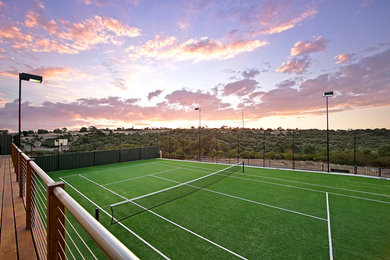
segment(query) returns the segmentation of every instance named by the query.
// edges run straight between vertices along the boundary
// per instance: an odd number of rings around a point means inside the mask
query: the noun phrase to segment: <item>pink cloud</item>
[[[317,10],[313,9],[310,9],[303,12],[298,16],[290,19],[286,21],[280,21],[279,23],[275,22],[272,25],[272,23],[264,29],[263,28],[262,33],[267,34],[271,34],[280,33],[287,30],[291,29],[295,27],[304,20],[313,18],[317,13]]]
[[[313,40],[315,41],[300,41],[295,43],[293,48],[291,48],[290,52],[291,56],[296,56],[306,54],[313,52],[325,52],[326,48],[327,40],[326,40],[320,36],[318,36],[318,37]]]
[[[224,95],[230,95],[234,94],[238,96],[242,96],[247,95],[253,92],[256,88],[258,84],[258,82],[252,79],[245,78],[247,79],[240,80],[235,82],[229,83],[224,86]]]
[[[240,96],[241,103],[245,103],[245,118],[255,120],[268,116],[285,115],[307,115],[324,113],[324,99],[321,93],[331,90],[335,91],[335,95],[331,99],[330,112],[373,107],[390,106],[390,62],[390,48],[380,53],[365,57],[354,63],[340,66],[336,72],[323,74],[316,77],[299,82],[290,79],[277,84],[276,88],[268,91],[252,91],[248,100],[246,96]],[[181,121],[192,121],[197,119],[193,109],[198,106],[202,108],[202,116],[206,120],[211,121],[230,120],[238,116],[238,110],[232,108],[232,104],[223,101],[224,98],[212,93],[207,93],[182,89],[172,92],[165,96],[166,101],[160,103],[155,106],[144,107],[138,104],[139,99],[124,99],[119,97],[95,98],[85,98],[70,102],[46,102],[40,105],[32,105],[25,102],[22,107],[23,121],[22,129],[27,129],[67,127],[71,128],[88,125],[95,125],[99,122],[104,122],[108,125],[121,126],[129,120],[135,125],[145,122]],[[17,121],[18,101],[4,103],[0,110],[0,120],[3,128],[16,129]],[[41,68],[42,73],[55,73],[56,69]]]
[[[345,62],[351,59],[354,55],[355,54],[339,54],[335,56],[334,59],[335,61],[336,59],[336,64],[344,63]]]
[[[47,37],[40,35],[33,39],[31,35],[24,35],[16,26],[10,26],[1,28],[0,33],[0,38],[10,39],[14,42],[13,47],[19,50],[30,50],[34,52],[55,52],[67,54],[76,54],[82,51],[88,50],[99,44],[104,44],[121,45],[124,41],[123,37],[136,37],[140,35],[140,29],[135,27],[128,26],[117,19],[97,16],[90,18],[78,23],[70,23],[70,21],[58,19],[59,23],[53,20],[49,20],[34,11],[28,11],[24,24],[28,28],[33,28],[38,29],[42,28],[51,35]]]
[[[157,91],[150,92],[147,97],[148,97],[149,100],[160,95],[163,91],[164,90],[155,90]]]
[[[250,52],[260,47],[268,44],[268,42],[257,40],[242,40],[238,39],[225,42],[214,40],[204,37],[199,40],[191,39],[179,44],[177,41],[176,37],[169,37],[164,39],[157,35],[154,40],[148,41],[145,45],[136,47],[131,46],[127,50],[131,58],[139,58],[143,56],[160,59],[168,59],[170,58],[178,60],[191,60],[196,61],[218,59],[226,59],[234,57],[245,52]]]
[[[0,40],[2,39],[17,40],[21,40],[29,42],[33,41],[31,35],[27,34],[24,34],[20,32],[20,29],[15,26],[10,25],[8,26],[7,26],[0,28]]]
[[[282,64],[276,71],[280,72],[289,73],[294,73],[301,74],[305,72],[309,66],[310,64],[310,59],[306,56],[305,55],[302,59],[294,58]]]
[[[240,19],[244,24],[248,25],[248,24],[252,25],[254,29],[252,31],[255,35],[260,33],[265,34],[274,34],[283,32],[294,28],[299,25],[305,20],[313,18],[317,13],[316,4],[310,1],[302,4],[293,1],[277,0],[265,0],[251,5],[251,7],[243,12],[241,11],[234,11],[229,15],[235,17],[239,12]]]
[[[59,28],[57,24],[54,20],[48,20],[39,14],[33,11],[29,11],[26,16],[25,23],[26,26],[30,28],[38,27],[42,27],[51,34],[54,35],[58,33]]]

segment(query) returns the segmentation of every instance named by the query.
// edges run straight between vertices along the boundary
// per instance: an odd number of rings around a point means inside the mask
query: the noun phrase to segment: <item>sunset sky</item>
[[[322,95],[324,91],[334,91],[336,95],[329,99],[330,125],[331,129],[390,128],[390,0],[336,0],[300,1],[286,0],[250,1],[228,0],[215,1],[111,0],[70,0],[66,1],[2,0],[0,4],[0,129],[17,130],[18,96],[18,72],[43,75],[43,84],[22,82],[22,130],[43,128],[50,129],[66,127],[72,129],[93,125],[97,127],[189,127],[198,125],[198,111],[194,111],[195,106],[201,108],[203,126],[213,127],[230,126],[242,126],[242,113],[247,127],[262,128],[326,128],[325,99]]]

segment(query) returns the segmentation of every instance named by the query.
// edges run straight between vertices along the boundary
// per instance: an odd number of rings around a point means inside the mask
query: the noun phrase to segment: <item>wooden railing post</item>
[[[64,188],[64,182],[55,182],[57,183],[47,184],[47,259],[65,259],[64,250],[65,252],[65,218],[64,216],[65,212],[64,205],[58,200],[53,191],[56,187]]]
[[[25,193],[26,197],[26,229],[31,229],[31,225],[32,211],[31,207],[32,201],[31,194],[32,196],[32,188],[33,190],[32,183],[32,172],[30,162],[30,160],[29,159],[26,163],[27,168],[26,171],[26,189]]]

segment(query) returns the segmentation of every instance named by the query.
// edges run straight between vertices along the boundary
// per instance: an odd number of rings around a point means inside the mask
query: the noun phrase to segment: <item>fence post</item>
[[[380,166],[378,169],[378,173],[379,177],[381,177],[382,169]]]
[[[47,184],[47,259],[65,259],[64,250],[65,252],[65,219],[64,215],[65,213],[63,204],[58,200],[53,191],[56,187],[64,188],[64,182],[57,182],[55,183]]]
[[[31,219],[32,215],[31,206],[32,198],[31,198],[33,186],[32,188],[32,173],[31,168],[30,161],[29,159],[26,163],[27,167],[26,174],[26,229],[31,229]]]

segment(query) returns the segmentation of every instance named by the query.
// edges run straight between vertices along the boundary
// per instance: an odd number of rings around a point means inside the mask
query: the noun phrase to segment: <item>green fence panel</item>
[[[62,170],[73,169],[92,166],[97,165],[102,165],[144,159],[150,159],[158,157],[158,151],[157,147],[145,147],[143,148],[134,148],[119,150],[97,151],[90,152],[68,153],[58,154],[56,155],[40,156],[34,158],[35,162],[45,171],[48,172]]]
[[[157,158],[158,156],[158,148],[156,147],[144,147],[143,149],[142,147],[141,159],[148,159]]]
[[[0,134],[0,155],[2,155],[11,154],[11,153],[12,135],[2,134]]]
[[[119,150],[111,150],[107,151],[96,151],[95,154],[95,165],[102,165],[116,163],[120,162],[119,160],[120,155]]]
[[[35,157],[34,159],[35,163],[39,165],[41,169],[45,171],[46,172],[57,171],[59,170],[58,163],[58,155],[46,155],[48,156],[43,156]]]
[[[84,152],[80,153],[61,154],[59,158],[59,169],[62,170],[79,168],[93,166],[95,165],[94,156],[94,152]]]

